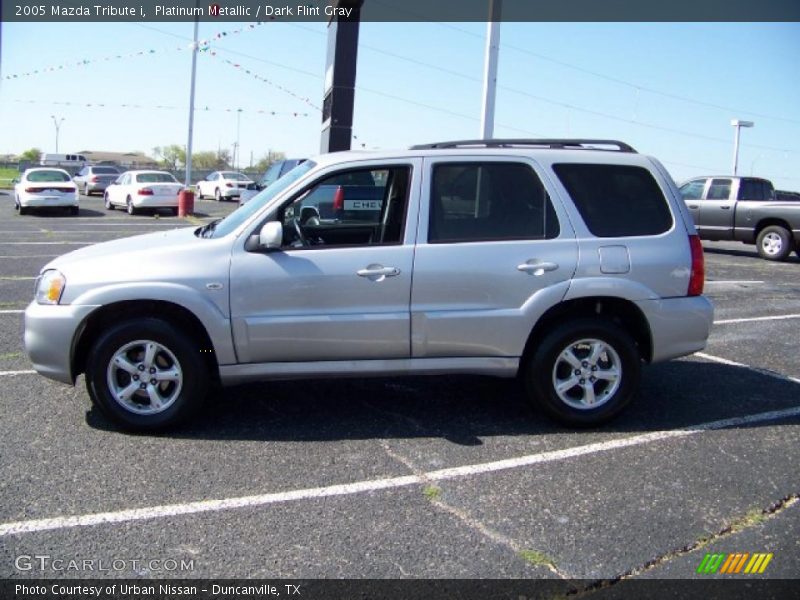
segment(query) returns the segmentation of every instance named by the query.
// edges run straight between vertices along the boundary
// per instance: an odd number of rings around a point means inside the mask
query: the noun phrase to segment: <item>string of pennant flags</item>
[[[159,49],[142,49],[130,52],[113,54],[96,58],[85,58],[65,62],[19,73],[10,74],[3,76],[4,80],[20,79],[48,73],[66,70],[73,68],[81,68],[86,66],[126,59],[178,51],[194,50],[194,41],[186,45],[171,46]],[[197,42],[198,52],[208,52],[213,42],[224,39],[230,36],[235,36],[247,31],[254,30],[266,22],[255,22],[235,29],[220,31],[209,37]]]
[[[32,100],[12,99],[13,102],[25,104],[35,104],[50,105],[71,106],[79,108],[122,108],[147,109],[187,110],[187,106],[163,105],[150,105],[134,103],[125,103],[121,104],[98,102],[43,101],[41,100]],[[222,112],[233,113],[240,112],[244,114],[257,114],[269,116],[294,117],[308,117],[311,115],[306,112],[284,111],[276,111],[265,109],[228,108],[204,106],[195,106],[195,112]]]

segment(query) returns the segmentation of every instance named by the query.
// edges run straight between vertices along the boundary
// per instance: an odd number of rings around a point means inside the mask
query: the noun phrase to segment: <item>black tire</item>
[[[177,208],[172,208],[170,209],[172,216],[178,216],[179,212],[179,209]]]
[[[756,243],[759,256],[764,259],[775,261],[783,261],[787,259],[792,250],[793,246],[792,240],[789,232],[783,226],[773,225],[764,228],[758,234]]]
[[[552,418],[568,426],[587,427],[598,425],[615,417],[631,400],[638,386],[641,370],[640,356],[633,340],[628,333],[610,321],[597,318],[581,318],[557,327],[545,335],[541,343],[524,358],[523,376],[529,398]],[[595,361],[594,370],[590,360],[582,360],[583,354],[591,351],[592,346],[586,343],[578,345],[582,341],[599,342],[605,349]],[[590,382],[593,373],[610,373],[615,365],[618,370],[617,384],[599,376],[594,383]],[[560,396],[554,380],[568,381],[574,378],[577,383],[572,387],[563,389]],[[581,362],[574,370],[561,355],[567,351]],[[596,406],[590,408],[584,402],[588,394],[584,385],[592,389],[591,393],[596,399]],[[583,409],[574,405],[587,406]]]
[[[221,202],[222,200],[222,195],[218,187],[216,190],[215,188],[215,199],[217,202]]]
[[[152,318],[142,318],[119,323],[108,330],[94,343],[87,358],[86,375],[86,387],[92,401],[107,417],[126,430],[135,431],[149,431],[162,430],[184,422],[196,413],[202,405],[210,384],[207,363],[200,354],[198,345],[193,339],[163,320]],[[175,369],[183,375],[180,387],[167,381],[163,385],[167,394],[178,393],[161,411],[143,414],[128,407],[134,404],[142,411],[152,410],[147,392],[137,390],[134,394],[135,402],[118,401],[109,385],[109,377],[113,377],[118,386],[136,385],[131,379],[125,380],[125,372],[119,368],[110,375],[111,362],[121,349],[133,343],[133,352],[137,352],[138,345],[134,343],[140,340],[150,341],[168,350],[177,361],[172,362],[171,358],[160,350],[151,364],[163,363],[159,368]],[[145,369],[142,377],[150,377]]]
[[[133,216],[133,215],[137,214],[137,209],[135,208],[133,204],[130,196],[129,195],[126,199],[126,206],[127,212],[128,214]]]
[[[204,199],[204,197],[201,191],[202,188],[198,185],[196,188],[196,196],[198,200],[200,200]]]
[[[78,216],[79,214],[79,207],[77,206],[72,206],[74,207],[70,207],[69,211],[70,215],[74,216]]]
[[[29,208],[27,207],[25,207],[20,204],[18,210],[18,214],[21,215],[25,215],[29,213]]]
[[[110,199],[108,193],[104,193],[104,199],[105,209],[109,211],[113,211],[114,210],[114,206],[110,201]]]
[[[91,195],[89,189],[88,182],[86,185],[85,183],[84,192],[85,196],[89,197]]]

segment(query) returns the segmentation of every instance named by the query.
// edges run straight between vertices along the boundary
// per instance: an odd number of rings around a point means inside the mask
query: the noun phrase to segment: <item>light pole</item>
[[[55,115],[50,115],[54,123],[56,132],[55,141],[55,152],[58,153],[58,147],[59,131],[61,124],[66,119],[64,118],[57,119]]]
[[[742,127],[750,128],[754,126],[754,122],[735,119],[731,120],[731,124],[735,129],[734,147],[733,156],[733,175],[736,176],[737,174],[740,131]]]
[[[237,134],[236,143],[235,147],[236,149],[234,157],[234,167],[237,172],[239,169],[239,163],[240,147],[239,143],[240,139],[240,117],[243,109],[239,108],[237,110]]]
[[[489,19],[487,23],[487,38],[485,52],[485,60],[483,84],[483,98],[481,115],[480,134],[482,139],[491,139],[494,134],[494,121],[499,47],[500,25],[500,19],[502,8],[502,0],[489,0]]]

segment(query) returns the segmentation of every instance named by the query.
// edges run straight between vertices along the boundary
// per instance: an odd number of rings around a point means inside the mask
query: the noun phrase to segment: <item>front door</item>
[[[734,206],[735,202],[732,198],[732,180],[728,178],[714,178],[709,183],[703,200],[699,201],[700,206],[695,223],[698,230],[704,239],[712,240],[716,239],[721,240],[732,239],[733,235]]]
[[[419,158],[399,162],[366,162],[328,171],[282,206],[274,215],[283,224],[284,244],[280,250],[267,252],[234,251],[231,267],[231,311],[238,361],[246,363],[409,358],[409,310],[419,183]],[[370,207],[380,210],[359,210],[361,203],[347,198],[372,198]]]

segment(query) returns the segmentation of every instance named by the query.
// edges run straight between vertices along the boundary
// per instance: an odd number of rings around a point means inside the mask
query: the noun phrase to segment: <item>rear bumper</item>
[[[86,305],[40,305],[34,301],[27,307],[24,317],[24,344],[26,352],[37,372],[46,377],[63,383],[74,384],[74,375],[71,368],[71,357],[74,337],[83,320],[98,306]]]
[[[652,343],[652,353],[651,362],[658,362],[695,353],[705,348],[713,322],[713,306],[706,296],[698,296],[639,301],[635,302],[647,319],[650,326]]]
[[[67,197],[36,197],[20,198],[20,206],[27,208],[65,207],[79,206],[79,201],[77,197],[65,196]]]
[[[133,198],[132,203],[135,208],[162,208],[166,207],[173,208],[178,208],[178,195],[173,196],[150,197],[146,196]]]

